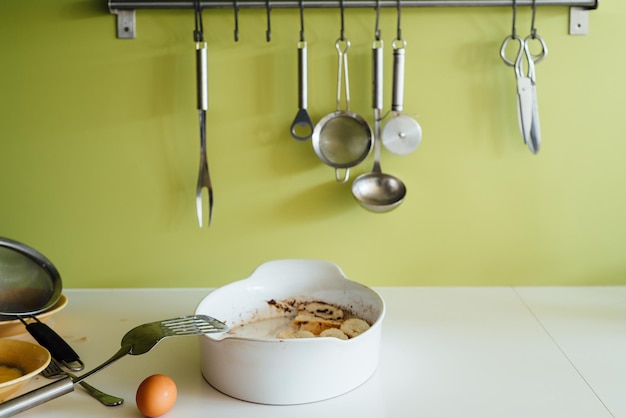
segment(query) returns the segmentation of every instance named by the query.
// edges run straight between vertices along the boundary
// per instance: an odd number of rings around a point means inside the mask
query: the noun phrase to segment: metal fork
[[[207,64],[207,44],[204,40],[202,17],[202,11],[198,0],[195,1],[195,24],[194,39],[196,43],[196,70],[197,92],[197,107],[199,114],[200,138],[200,162],[196,192],[196,207],[199,226],[203,227],[203,199],[202,197],[203,189],[207,188],[208,194],[209,211],[208,214],[208,226],[210,226],[212,217],[213,205],[213,191],[208,167],[206,139],[206,112],[208,108],[208,87]]]
[[[120,349],[109,359],[89,372],[77,377],[68,376],[0,404],[0,417],[8,417],[24,411],[73,391],[75,384],[80,382],[128,354],[133,355],[140,355],[148,352],[163,339],[168,337],[198,335],[228,331],[228,326],[215,318],[203,315],[192,315],[144,324],[136,327],[127,332],[122,339]]]
[[[116,406],[121,405],[125,400],[122,398],[107,394],[92,386],[83,380],[78,383],[93,397],[106,406]],[[68,376],[73,379],[76,379],[76,376],[63,370],[58,362],[54,359],[52,359],[48,366],[40,373],[45,377],[51,379],[62,378],[60,377]]]

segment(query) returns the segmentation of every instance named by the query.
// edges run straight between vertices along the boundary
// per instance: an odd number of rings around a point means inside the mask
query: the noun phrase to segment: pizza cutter
[[[382,142],[386,149],[394,154],[401,155],[405,155],[411,153],[418,147],[421,142],[422,136],[422,131],[421,127],[415,119],[407,115],[402,114],[403,106],[405,50],[406,42],[399,38],[393,41],[393,79],[392,102],[391,109],[393,113],[393,117],[387,122],[382,131]]]

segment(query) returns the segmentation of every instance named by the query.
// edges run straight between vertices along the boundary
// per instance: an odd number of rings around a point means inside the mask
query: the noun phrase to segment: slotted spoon
[[[216,319],[205,315],[192,315],[144,324],[136,327],[127,332],[122,339],[120,349],[109,359],[89,372],[77,377],[68,376],[0,404],[0,417],[9,417],[24,411],[73,391],[75,384],[80,382],[128,354],[133,355],[140,355],[148,352],[164,338],[178,336],[189,336],[228,331],[228,326]]]

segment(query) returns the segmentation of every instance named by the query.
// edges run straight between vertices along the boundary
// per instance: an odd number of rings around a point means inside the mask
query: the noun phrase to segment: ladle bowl
[[[352,185],[352,193],[355,198],[362,207],[370,211],[379,213],[391,211],[400,205],[406,196],[406,187],[404,183],[394,176],[379,172],[374,171],[369,173],[363,174],[356,178]]]

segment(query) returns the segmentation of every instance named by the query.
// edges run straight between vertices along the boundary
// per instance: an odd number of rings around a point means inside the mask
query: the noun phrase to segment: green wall
[[[511,8],[404,8],[402,33],[407,42],[406,111],[416,114],[425,134],[417,151],[402,157],[383,151],[382,169],[403,179],[409,189],[405,202],[393,212],[373,215],[355,204],[349,186],[335,183],[333,170],[318,160],[310,144],[292,140],[288,130],[297,108],[297,46],[299,27],[298,10],[275,9],[272,13],[272,42],[265,42],[265,10],[240,10],[240,42],[233,41],[233,10],[205,10],[204,16],[209,52],[208,152],[215,196],[213,225],[200,231],[194,212],[199,140],[195,95],[193,16],[192,10],[137,10],[137,39],[116,40],[115,17],[109,14],[104,1],[56,0],[0,1],[0,121],[0,235],[29,244],[48,256],[60,270],[66,287],[175,287],[216,286],[248,276],[259,263],[278,258],[319,258],[337,263],[349,277],[370,285],[583,285],[626,283],[626,164],[624,46],[619,32],[626,17],[626,1],[605,0],[591,14],[588,36],[568,35],[568,7],[540,7],[536,23],[551,52],[536,70],[544,147],[534,157],[523,144],[517,128],[514,73],[498,57],[501,41],[510,32]],[[334,44],[339,34],[339,9],[308,9],[305,18],[309,55],[309,109],[315,121],[335,109],[336,55]],[[352,109],[371,119],[370,58],[375,16],[373,10],[347,9],[345,31],[353,46],[349,51]],[[390,108],[391,43],[396,33],[394,9],[383,9],[381,23],[385,49],[385,107]],[[529,7],[519,12],[518,31],[527,34],[530,24]],[[371,170],[371,155],[352,176]]]

